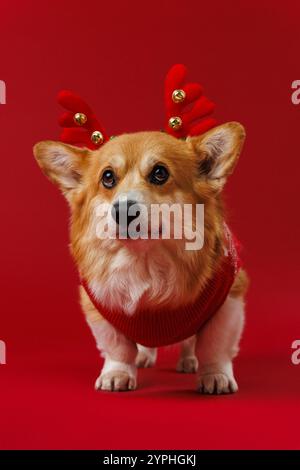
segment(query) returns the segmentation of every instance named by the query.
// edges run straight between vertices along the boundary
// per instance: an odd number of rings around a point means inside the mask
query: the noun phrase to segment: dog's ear
[[[39,165],[43,172],[51,181],[57,185],[66,196],[71,191],[77,188],[81,181],[84,170],[88,163],[89,156],[92,152],[87,149],[80,148],[59,142],[49,141],[43,141],[36,144],[33,149],[34,155]]]
[[[245,137],[245,131],[243,126],[236,122],[230,122],[214,128],[200,136],[188,138],[188,142],[193,148],[197,156],[199,172],[200,176],[208,178],[216,190],[222,190],[227,178],[233,171],[242,148]]]

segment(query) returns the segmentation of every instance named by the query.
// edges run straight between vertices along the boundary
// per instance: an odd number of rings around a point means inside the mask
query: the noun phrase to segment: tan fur
[[[108,250],[101,240],[95,239],[94,234],[90,235],[90,223],[89,218],[92,211],[93,201],[97,198],[104,202],[111,202],[118,192],[127,191],[132,185],[132,180],[137,176],[140,182],[134,187],[148,193],[152,203],[174,202],[174,192],[181,203],[205,203],[205,250],[195,251],[187,251],[170,242],[165,244],[165,250],[172,257],[176,257],[178,265],[184,265],[182,280],[182,304],[188,299],[197,297],[205,282],[218,262],[218,253],[215,253],[216,242],[218,238],[222,246],[222,224],[223,218],[221,201],[219,195],[215,195],[215,187],[217,183],[198,178],[199,165],[201,160],[196,158],[195,150],[200,151],[202,138],[194,138],[187,142],[179,141],[168,135],[159,132],[147,133],[140,133],[120,136],[107,143],[99,151],[93,152],[72,148],[74,155],[74,173],[82,171],[82,181],[79,187],[68,192],[68,199],[72,210],[71,221],[71,250],[81,273],[88,281],[95,276],[95,260],[102,259],[101,267],[97,262],[97,275],[103,279],[107,278],[112,259],[119,248],[118,242],[112,243]],[[146,181],[147,171],[151,169],[139,166],[141,156],[146,152],[158,157],[159,162],[167,165],[173,176],[167,184],[161,187],[154,188]],[[99,184],[99,178],[104,169],[110,166],[115,155],[124,155],[126,166],[117,168],[118,176],[122,182],[116,188],[108,191]],[[57,176],[44,159],[43,146],[50,145],[55,146],[55,143],[41,143],[36,149],[37,158],[43,170],[52,181],[57,181]],[[228,171],[232,170],[231,166]]]
[[[58,185],[68,200],[71,210],[71,223],[70,227],[71,251],[80,273],[88,283],[92,282],[105,285],[111,281],[114,272],[112,267],[120,255],[125,264],[124,276],[140,268],[140,277],[146,285],[150,284],[143,294],[143,303],[151,310],[161,303],[170,307],[184,305],[197,297],[201,292],[207,280],[218,267],[225,245],[223,226],[224,219],[221,192],[227,177],[232,173],[238,159],[245,135],[243,127],[237,123],[228,123],[210,131],[203,135],[182,141],[161,132],[143,132],[121,135],[108,142],[95,152],[55,142],[48,141],[37,144],[34,149],[35,156],[41,168],[51,181]],[[141,194],[146,204],[165,203],[195,204],[202,203],[205,208],[204,249],[188,251],[184,249],[184,241],[172,240],[161,240],[157,243],[153,243],[150,250],[137,251],[117,240],[102,240],[95,236],[94,210],[97,204],[106,202],[111,204],[121,193],[126,193],[133,189]],[[80,292],[81,305],[90,325],[106,324],[100,313],[96,310],[82,286]],[[148,176],[155,163],[163,164],[168,168],[170,175],[169,179],[163,186],[154,186],[148,181]],[[230,292],[231,297],[239,298],[244,296],[247,288],[247,274],[240,270]],[[108,190],[100,182],[104,169],[114,169],[119,184]],[[152,269],[157,269],[161,274],[162,289],[152,285],[156,276],[142,266],[152,266],[148,263],[153,263]],[[180,365],[182,371],[193,369],[194,365]],[[183,348],[183,356],[189,357],[190,348],[187,346]],[[170,280],[170,272],[174,277]]]
[[[79,288],[80,300],[80,302],[82,309],[85,314],[88,321],[92,323],[97,323],[104,320],[100,313],[94,306],[82,285]]]
[[[244,269],[240,269],[236,276],[235,280],[231,288],[230,292],[230,296],[236,298],[244,298],[248,289],[249,285],[249,278],[245,270]]]

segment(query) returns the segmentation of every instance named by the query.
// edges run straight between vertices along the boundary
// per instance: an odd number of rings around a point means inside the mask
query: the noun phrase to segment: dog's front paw
[[[136,389],[136,378],[128,374],[127,372],[123,371],[114,370],[114,371],[102,373],[97,379],[95,383],[95,390],[116,391],[130,391]]]
[[[194,373],[197,371],[198,365],[198,361],[196,357],[194,356],[187,356],[185,357],[180,357],[176,367],[177,372],[186,373]]]
[[[238,386],[233,376],[229,377],[226,373],[219,372],[221,373],[206,373],[198,377],[198,384],[197,389],[199,393],[204,394],[225,394],[234,393],[238,391]]]

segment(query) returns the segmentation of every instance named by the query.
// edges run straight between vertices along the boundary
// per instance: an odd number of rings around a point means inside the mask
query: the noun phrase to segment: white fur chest
[[[182,296],[182,274],[166,251],[162,249],[155,250],[151,250],[151,252],[141,253],[132,252],[124,246],[113,257],[109,266],[109,273],[105,280],[98,277],[89,283],[91,289],[97,300],[110,309],[122,309],[129,315],[134,313],[142,300],[143,308],[154,307],[164,303],[171,305],[176,304]]]

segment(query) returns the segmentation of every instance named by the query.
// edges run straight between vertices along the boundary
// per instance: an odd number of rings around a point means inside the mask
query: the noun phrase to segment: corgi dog
[[[207,287],[218,271],[228,248],[222,200],[222,191],[228,176],[233,172],[244,142],[245,132],[242,124],[231,122],[213,128],[202,135],[180,139],[162,132],[153,131],[119,135],[95,151],[55,141],[43,141],[34,146],[34,155],[43,173],[58,186],[69,203],[71,214],[70,237],[71,252],[83,281],[80,287],[80,303],[105,362],[95,385],[97,390],[118,391],[134,390],[137,386],[137,368],[154,366],[157,354],[155,336],[161,334],[159,327],[164,315],[172,321],[172,315],[180,320],[180,312],[187,312],[187,307],[206,295]],[[200,393],[223,394],[236,392],[239,388],[234,376],[232,361],[237,354],[244,323],[244,308],[248,279],[245,271],[237,267],[224,298],[212,301],[214,308],[199,327],[190,328],[188,316],[184,317],[181,330],[191,335],[182,339],[177,372],[196,373],[197,389]],[[97,214],[97,207],[105,204],[115,209],[109,224],[119,227],[122,210],[127,215],[132,204],[148,207],[154,204],[174,204],[195,206],[202,203],[204,209],[203,244],[200,249],[187,250],[184,238],[147,237],[143,238],[101,237],[105,224],[99,224],[104,216]],[[124,327],[135,319],[139,311],[140,325],[143,329],[143,314],[146,322],[155,315],[156,320],[151,325],[152,340],[146,341],[148,332],[144,331],[145,344],[138,344],[133,335]],[[115,317],[108,315],[117,311],[119,324],[114,322]],[[123,196],[127,197],[127,204],[122,206]]]

